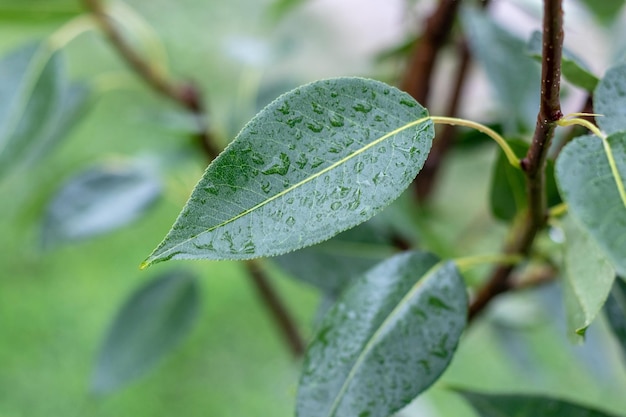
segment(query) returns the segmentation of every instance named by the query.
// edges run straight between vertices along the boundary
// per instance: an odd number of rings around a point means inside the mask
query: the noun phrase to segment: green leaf
[[[390,237],[385,234],[386,230],[372,222],[375,218],[354,228],[344,232],[325,242],[277,257],[273,259],[278,265],[296,278],[313,285],[331,297],[336,297],[348,284],[368,270],[384,260],[395,251]]]
[[[161,182],[151,167],[139,162],[133,163],[120,163],[96,166],[79,173],[67,181],[55,195],[47,207],[42,227],[42,237],[44,245],[48,246],[83,239],[111,231],[129,224],[136,220],[152,206],[161,194]]]
[[[566,216],[562,223],[566,240],[564,261],[565,265],[563,286],[567,313],[568,331],[583,335],[604,304],[608,296],[615,278],[615,271],[603,252],[587,231],[580,227],[572,216]]]
[[[621,8],[626,4],[626,1],[622,0],[604,0],[600,1],[596,0],[582,0],[583,2],[588,8],[595,16],[599,20],[603,23],[609,23],[619,16]]]
[[[591,408],[557,399],[541,396],[535,396],[515,394],[506,395],[486,394],[462,390],[458,392],[468,401],[481,417],[598,417],[613,417],[610,414]]]
[[[562,55],[562,65],[561,69],[563,75],[568,81],[577,86],[591,92],[595,89],[599,81],[598,77],[593,74],[585,63],[576,55],[564,47]],[[536,31],[532,34],[527,46],[527,52],[538,61],[541,62],[542,56],[542,35],[540,31]]]
[[[617,340],[621,347],[626,360],[626,282],[621,279],[616,279],[611,292],[604,307],[604,311],[608,320],[608,322]]]
[[[92,378],[92,389],[99,393],[107,393],[143,375],[152,368],[188,334],[197,315],[200,295],[195,277],[188,272],[179,270],[162,274],[136,290],[120,309],[108,331],[97,360]]]
[[[318,243],[369,219],[397,198],[408,186],[422,167],[432,144],[433,124],[427,117],[427,111],[408,95],[381,82],[358,78],[338,78],[319,81],[300,87],[278,98],[248,123],[234,141],[211,163],[166,238],[144,262],[143,266],[170,259],[244,259],[281,254]]]
[[[626,206],[620,195],[618,184],[623,188],[623,180],[626,176],[626,133],[618,133],[607,137],[606,143],[614,158],[616,172],[612,171],[602,140],[592,135],[579,137],[566,145],[560,154],[556,166],[556,174],[557,182],[563,198],[567,203],[572,216],[585,228],[611,262],[619,275],[626,276],[626,239]]]
[[[67,20],[82,13],[81,6],[72,0],[0,0],[0,20],[4,20],[14,25],[18,21],[24,21],[24,23],[31,25],[37,23],[48,24],[53,21]]]
[[[468,301],[464,284],[453,262],[439,262],[437,258],[427,253],[407,252],[393,257],[370,270],[343,294],[322,322],[318,333],[307,351],[297,397],[297,417],[350,417],[354,416],[387,417],[406,405],[438,379],[449,364],[466,323]]]
[[[626,131],[626,63],[608,70],[598,85],[593,95],[594,105],[594,110],[604,116],[596,118],[598,124],[606,133],[610,134],[621,131]]]
[[[50,53],[45,45],[29,44],[10,53],[0,63],[0,95],[4,98],[0,104],[0,177],[5,176],[17,167],[31,164],[44,155],[78,123],[88,106],[90,95],[89,89],[82,85],[69,83],[60,53]]]
[[[491,209],[494,217],[508,222],[513,221],[515,217],[527,207],[527,199],[526,180],[523,172],[519,169],[512,167],[504,153],[500,151],[493,169],[490,192],[490,197]],[[554,176],[554,161],[548,160],[546,166],[546,186],[547,202],[550,207],[559,204],[561,200],[556,184]],[[514,152],[520,159],[525,156],[529,148],[529,143],[519,140],[511,140],[507,141]]]
[[[506,221],[512,221],[518,213],[527,207],[527,199],[526,182],[525,177],[522,171],[511,166],[504,152],[500,151],[493,170],[490,193],[491,210],[494,216],[499,219]],[[510,140],[508,143],[516,155],[521,159],[527,153],[529,146],[527,143],[519,140]]]
[[[464,7],[461,14],[463,26],[471,49],[487,75],[501,103],[502,119],[505,124],[505,131],[510,133],[522,130],[530,130],[535,124],[539,98],[540,72],[539,66],[525,52],[525,42],[504,29],[497,24],[486,14],[470,7]]]

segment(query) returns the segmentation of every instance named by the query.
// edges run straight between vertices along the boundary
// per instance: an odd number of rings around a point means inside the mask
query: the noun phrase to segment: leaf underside
[[[340,298],[321,323],[319,331],[307,352],[297,398],[297,417],[350,417],[354,416],[387,417],[406,405],[435,381],[448,366],[466,323],[467,297],[464,284],[453,262],[440,263],[432,254],[408,252],[393,257],[373,268],[351,286]]]
[[[172,259],[245,259],[282,254],[326,240],[342,231],[368,220],[400,195],[417,175],[429,152],[434,134],[432,122],[426,119],[427,111],[408,95],[381,82],[358,78],[338,78],[314,82],[296,89],[278,98],[248,123],[234,141],[209,166],[166,238],[142,265]]]
[[[617,175],[612,172],[607,155],[601,139],[594,136],[584,136],[576,138],[565,147],[559,156],[556,166],[557,182],[563,198],[568,204],[571,214],[581,226],[585,228],[616,269],[618,275],[626,276],[626,220],[626,207],[618,190],[618,183],[623,184],[626,173],[626,133],[616,133],[606,139],[615,160]]]
[[[601,129],[610,134],[622,131],[626,131],[626,63],[609,69],[599,83],[594,93],[594,111],[602,115],[601,117],[597,117],[596,120]]]
[[[178,270],[162,274],[136,290],[120,309],[109,330],[97,360],[92,379],[92,389],[98,393],[107,393],[139,377],[156,365],[163,356],[174,348],[190,330],[198,311],[199,303],[199,293],[195,276],[186,271]]]
[[[570,216],[566,216],[562,223],[567,243],[565,248],[564,293],[567,312],[568,332],[577,333],[582,335],[602,308],[608,296],[615,278],[615,271],[603,252],[593,238]]]

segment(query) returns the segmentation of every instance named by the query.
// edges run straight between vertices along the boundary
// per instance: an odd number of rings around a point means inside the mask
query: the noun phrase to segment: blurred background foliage
[[[95,416],[292,416],[299,368],[248,280],[243,265],[231,262],[188,262],[137,270],[140,263],[168,229],[207,163],[191,137],[197,127],[182,110],[151,92],[125,65],[98,31],[88,31],[62,49],[70,79],[90,84],[93,93],[80,122],[51,153],[0,183],[0,379],[0,417]],[[223,147],[260,108],[281,93],[304,82],[335,75],[364,75],[395,83],[408,49],[420,30],[421,17],[433,1],[361,1],[233,0],[226,2],[194,0],[128,0],[127,5],[152,26],[166,49],[172,73],[181,79],[192,79],[208,98],[209,124]],[[404,416],[474,416],[473,412],[446,387],[553,394],[619,412],[626,409],[624,360],[602,321],[591,327],[584,345],[574,345],[567,339],[558,285],[502,297],[488,316],[471,326],[449,370],[435,387],[400,414]],[[101,346],[118,310],[140,286],[182,267],[197,277],[198,307],[191,333],[147,375],[107,396],[93,394],[91,379]],[[474,252],[497,250],[505,229],[491,217],[488,206],[490,166],[497,156],[492,143],[455,149],[429,209],[417,218],[407,213],[402,199],[387,211],[411,238],[427,240],[451,257],[468,249]],[[80,188],[88,171],[101,183],[125,177],[120,187],[132,187],[114,206],[137,212],[124,227],[86,239],[61,233],[52,202],[60,198],[61,211],[77,209],[62,205],[68,184]],[[70,0],[0,0],[0,57],[29,42],[46,38],[83,11],[79,2]],[[264,265],[306,337],[312,334],[321,297],[311,285],[292,279],[268,260]],[[476,67],[464,112],[468,117],[481,111],[483,120],[496,105],[474,105],[472,99],[485,102],[485,75]],[[594,68],[604,69],[603,61],[619,55],[621,44],[583,49]],[[537,17],[535,1],[496,0],[493,15],[503,17],[503,2],[532,20]],[[603,28],[592,35],[605,40],[621,29],[602,11]],[[581,3],[570,12],[574,22],[594,20]],[[445,63],[436,89],[445,90]],[[137,202],[137,188],[144,190],[144,201]],[[479,271],[467,277],[470,284],[480,276]]]

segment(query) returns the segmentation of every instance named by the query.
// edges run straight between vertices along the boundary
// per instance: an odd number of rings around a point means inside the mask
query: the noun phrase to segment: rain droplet
[[[330,208],[335,211],[340,209],[342,205],[341,202],[337,201],[336,201],[331,204]]]
[[[286,175],[289,169],[290,165],[290,160],[288,155],[282,152],[278,158],[275,157],[270,166],[261,172],[265,175],[269,175],[273,174]]]
[[[289,226],[294,226],[294,225],[296,222],[295,218],[291,216],[286,220],[286,224]]]
[[[267,194],[269,194],[271,189],[271,183],[268,181],[264,181],[261,186],[261,189]]]
[[[318,157],[314,157],[312,161],[311,162],[311,167],[314,168],[318,167],[319,166],[324,163],[324,162],[325,161]]]
[[[362,103],[358,103],[352,107],[356,111],[364,113],[369,113],[372,109],[372,105],[369,105],[371,104],[364,102],[360,102]]]
[[[340,127],[344,126],[344,117],[336,113],[333,113],[330,117],[330,124],[334,127]]]
[[[316,102],[313,102],[311,103],[313,111],[318,114],[322,114],[324,113],[324,109],[323,108],[320,104]]]
[[[408,107],[414,107],[416,106],[416,102],[414,100],[407,98],[402,98],[399,103]]]
[[[354,169],[355,173],[359,173],[362,172],[365,166],[364,162],[360,161],[355,164]]]
[[[323,125],[317,122],[309,122],[308,124],[307,122],[307,127],[312,131],[316,133],[318,133],[322,131],[324,127]]]
[[[289,114],[290,110],[290,106],[289,106],[288,102],[284,102],[278,110],[283,114],[285,115]]]
[[[297,166],[301,169],[305,169],[304,168],[308,162],[308,159],[306,155],[307,154],[301,153],[298,158],[295,162]]]
[[[208,184],[204,187],[204,191],[213,195],[218,195],[219,193],[219,189],[216,185],[212,184]]]
[[[372,179],[373,183],[376,185],[380,184],[384,179],[385,175],[386,177],[385,173],[381,172],[378,172]]]
[[[335,98],[339,95],[338,94],[336,91],[331,91],[330,93],[330,97]]]
[[[303,116],[302,115],[298,115],[296,116],[291,118],[286,121],[286,122],[288,126],[293,128],[297,124],[302,122],[303,118]]]
[[[253,153],[251,156],[251,161],[258,165],[262,165],[266,163],[265,162],[261,155],[258,153]]]

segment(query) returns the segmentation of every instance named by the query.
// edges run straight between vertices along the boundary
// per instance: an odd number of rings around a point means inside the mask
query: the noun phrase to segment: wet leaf
[[[278,265],[296,278],[313,285],[331,297],[335,297],[353,280],[395,252],[388,229],[373,222],[377,217],[370,221],[344,232],[325,242],[277,257],[273,259]]]
[[[592,93],[600,80],[595,76],[584,62],[577,56],[565,47],[562,54],[562,74],[567,80],[573,84]],[[532,35],[527,46],[528,53],[539,62],[541,62],[542,56],[542,33],[536,30]]]
[[[45,246],[83,239],[118,229],[136,220],[154,204],[161,193],[161,182],[151,167],[136,162],[125,164],[121,163],[97,166],[79,173],[67,181],[55,195],[46,210],[43,223],[42,237]]]
[[[618,184],[622,187],[626,173],[626,133],[616,133],[607,138],[607,147],[610,148],[615,161],[616,173],[612,172],[603,142],[600,138],[591,135],[579,137],[566,145],[560,154],[556,166],[556,176],[558,185],[564,200],[568,205],[570,213],[595,241],[613,265],[619,275],[626,276],[626,239],[626,206],[620,195]]]
[[[467,297],[464,284],[453,262],[442,262],[428,253],[408,252],[393,257],[373,268],[353,284],[339,299],[320,325],[320,329],[307,351],[297,398],[297,417],[350,417],[354,416],[387,417],[405,406],[435,381],[448,366],[466,323]]]
[[[0,64],[0,96],[4,97],[0,104],[0,177],[5,176],[17,167],[31,164],[44,155],[77,124],[90,102],[90,91],[85,85],[69,83],[60,53],[50,53],[45,45],[29,44],[5,56]]]
[[[511,133],[529,129],[534,126],[539,102],[540,68],[525,52],[525,42],[504,29],[494,22],[488,15],[473,8],[465,7],[461,14],[463,26],[471,49],[487,75],[496,94],[499,99],[501,106],[505,131]]]
[[[626,131],[626,63],[608,70],[598,85],[594,93],[594,111],[604,116],[597,117],[596,120],[600,128],[608,134],[622,131]]]
[[[566,216],[562,223],[566,239],[564,279],[563,283],[568,326],[568,330],[583,335],[588,327],[602,308],[608,296],[615,278],[615,271],[603,252],[586,230],[579,226],[571,216]]]
[[[575,404],[558,399],[540,396],[520,395],[500,395],[479,393],[461,390],[459,393],[468,401],[481,417],[592,417],[613,417],[609,414],[598,410],[597,409]]]
[[[621,347],[626,360],[626,282],[622,279],[616,279],[611,292],[604,307],[604,311],[608,320],[608,322],[617,340]]]
[[[180,270],[168,272],[159,276],[137,289],[119,310],[108,331],[97,360],[92,378],[92,387],[95,392],[104,393],[112,391],[144,374],[152,368],[188,334],[197,315],[200,295],[195,277],[187,271]]]
[[[422,167],[431,146],[434,133],[432,122],[426,119],[427,111],[408,95],[381,82],[358,78],[337,78],[319,81],[300,87],[278,98],[253,118],[222,154],[211,163],[166,238],[144,262],[143,266],[170,259],[244,259],[282,254],[321,242],[372,217],[399,196],[409,185]]]

